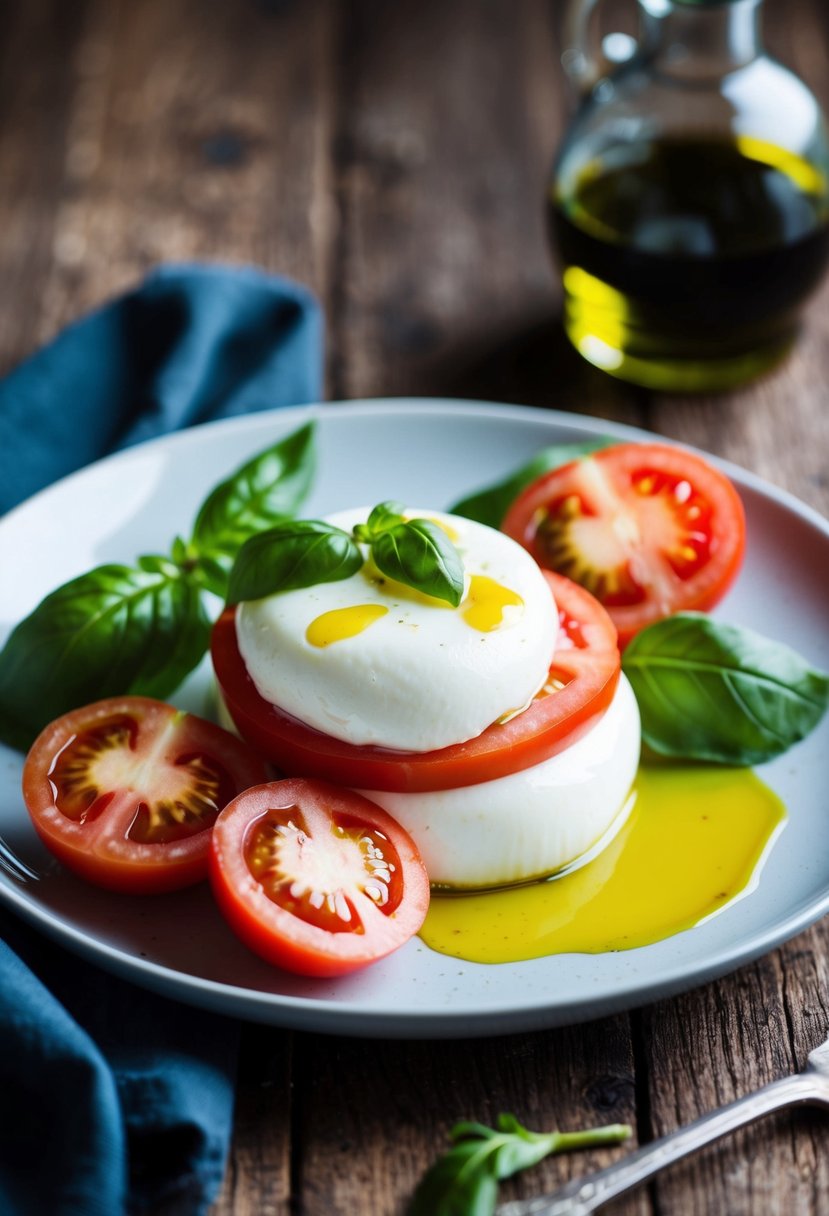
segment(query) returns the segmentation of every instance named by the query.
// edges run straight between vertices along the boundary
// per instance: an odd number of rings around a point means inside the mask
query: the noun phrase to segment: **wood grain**
[[[308,1214],[367,1212],[390,1215],[399,1211],[425,1169],[447,1145],[452,1124],[468,1117],[492,1124],[501,1110],[510,1110],[529,1126],[539,1130],[635,1121],[635,1087],[626,1018],[598,1022],[586,1032],[572,1030],[469,1042],[393,1042],[301,1039],[296,1065],[304,1080],[303,1110],[298,1132],[301,1145],[301,1211]],[[575,1170],[598,1167],[613,1159],[614,1149],[547,1160],[531,1176],[504,1188],[504,1194],[531,1194],[566,1180]],[[629,1216],[643,1211],[637,1198],[618,1209]]]
[[[5,48],[7,82],[21,77],[22,93],[6,85],[8,117],[0,133],[0,155],[6,186],[0,198],[0,223],[11,238],[3,242],[4,277],[18,305],[4,331],[0,357],[7,364],[28,352],[77,314],[127,286],[158,262],[198,259],[260,265],[301,278],[326,301],[334,221],[330,200],[332,98],[330,62],[331,6],[321,2],[307,7],[245,3],[82,0],[71,6],[52,0],[17,5]],[[14,65],[35,58],[44,66],[30,76],[14,71]]]

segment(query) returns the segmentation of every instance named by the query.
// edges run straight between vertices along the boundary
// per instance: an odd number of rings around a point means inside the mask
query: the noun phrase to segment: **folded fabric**
[[[136,988],[68,952],[0,908],[0,1211],[5,1216],[117,1216],[141,1212],[201,1216],[215,1197],[222,1178],[231,1129],[238,1024]],[[247,269],[173,265],[156,271],[138,288],[76,324],[0,382],[0,503],[5,509],[59,477],[112,450],[198,422],[320,399],[322,321],[314,298],[296,284]]]
[[[0,382],[0,514],[44,486],[110,452],[187,426],[267,409],[320,400],[322,325],[315,299],[300,285],[247,268],[232,269],[204,266],[165,266],[152,273],[140,286],[66,329],[51,343]]]
[[[0,1037],[2,1041],[0,1124],[0,1211],[6,1216],[119,1216],[124,1212],[180,1215],[203,1213],[220,1188],[231,1130],[238,1028],[234,1022],[161,998],[108,974],[38,936],[7,913],[0,910]]]

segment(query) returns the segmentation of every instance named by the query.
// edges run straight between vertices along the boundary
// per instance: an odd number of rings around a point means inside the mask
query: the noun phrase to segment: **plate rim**
[[[415,1037],[466,1037],[516,1032],[591,1020],[669,996],[731,972],[787,941],[829,913],[829,889],[768,929],[739,938],[737,951],[724,946],[701,962],[685,960],[663,970],[656,982],[634,970],[610,991],[599,991],[561,1006],[542,996],[519,1007],[502,1001],[480,1010],[469,1004],[409,1013],[392,1005],[369,1008],[354,1001],[278,994],[201,977],[129,953],[122,948],[87,936],[82,929],[58,919],[58,914],[24,897],[26,890],[1,881],[0,901],[51,937],[95,963],[166,995],[248,1020],[354,1036]],[[633,425],[556,409],[461,398],[399,396],[368,398],[283,407],[190,427],[110,454],[42,489],[0,518],[0,533],[13,526],[32,503],[66,493],[75,481],[87,478],[102,465],[129,460],[139,453],[185,448],[195,434],[255,431],[270,421],[287,424],[335,412],[355,416],[413,413],[442,418],[450,416],[540,422],[552,428],[664,443],[698,452],[763,500],[769,500],[805,521],[829,543],[829,523],[819,511],[786,490],[735,463],[687,443]],[[527,960],[524,965],[544,965],[541,960]],[[499,965],[464,963],[470,967]]]

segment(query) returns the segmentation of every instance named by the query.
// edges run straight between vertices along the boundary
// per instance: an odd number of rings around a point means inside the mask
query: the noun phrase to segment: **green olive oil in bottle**
[[[822,116],[813,96],[796,77],[762,53],[759,37],[760,0],[640,0],[643,36],[615,70],[605,74],[582,53],[573,51],[568,65],[586,96],[559,152],[548,204],[551,241],[562,273],[565,329],[572,343],[586,359],[609,373],[652,388],[677,391],[727,389],[765,371],[787,352],[797,332],[802,306],[819,281],[829,259],[829,148]],[[577,2],[573,10],[586,23],[585,5]]]

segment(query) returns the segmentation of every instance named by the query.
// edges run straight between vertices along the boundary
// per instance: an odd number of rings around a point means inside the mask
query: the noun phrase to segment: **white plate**
[[[829,910],[829,833],[825,830],[829,718],[808,740],[761,772],[789,806],[790,820],[771,852],[756,890],[700,926],[652,946],[606,955],[562,955],[515,964],[483,965],[461,962],[433,952],[416,938],[389,959],[355,976],[335,981],[311,981],[284,975],[251,956],[223,925],[206,888],[146,899],[107,896],[62,872],[41,847],[29,823],[19,792],[20,756],[0,747],[0,836],[10,854],[38,877],[26,880],[8,862],[0,867],[0,899],[70,948],[141,984],[182,1000],[253,1020],[343,1034],[412,1037],[459,1036],[523,1030],[579,1021],[662,997],[727,972],[791,937]],[[643,439],[644,433],[600,421],[518,407],[406,399],[288,410],[198,428],[109,458],[42,492],[0,521],[0,638],[54,586],[96,564],[165,549],[177,532],[186,533],[205,493],[244,459],[299,425],[311,413],[319,418],[320,466],[315,489],[304,510],[310,517],[358,503],[393,498],[442,506],[514,469],[540,445],[601,435]],[[729,467],[747,506],[749,541],[745,568],[717,614],[792,644],[818,666],[829,669],[829,632],[826,621],[829,527],[815,512],[746,473]],[[176,700],[186,708],[203,710],[210,682],[205,665],[187,683]]]

